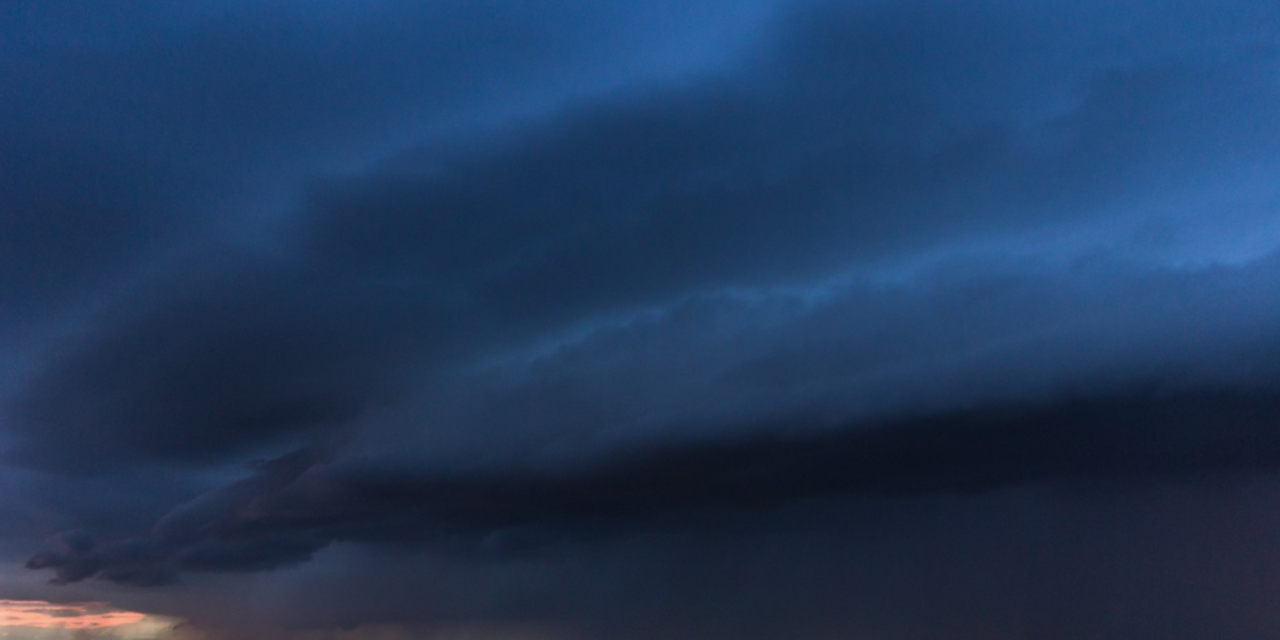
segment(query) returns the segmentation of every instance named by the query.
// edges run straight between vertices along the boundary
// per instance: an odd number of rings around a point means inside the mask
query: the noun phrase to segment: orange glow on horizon
[[[84,603],[56,604],[39,601],[0,600],[0,629],[11,627],[78,630],[93,629],[103,629],[138,623],[147,618],[145,614],[114,609],[102,603]]]

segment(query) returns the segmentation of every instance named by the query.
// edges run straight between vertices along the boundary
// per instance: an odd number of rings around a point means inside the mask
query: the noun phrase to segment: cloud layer
[[[428,637],[477,629],[520,637],[1112,637],[1197,637],[1228,609],[1240,639],[1275,630],[1260,606],[1271,585],[1244,558],[1265,546],[1280,421],[1280,241],[1274,176],[1280,156],[1280,12],[1270,3],[933,2],[551,3],[536,10],[497,3],[281,2],[178,8],[143,2],[112,11],[19,3],[0,12],[1,81],[21,97],[0,107],[0,293],[0,492],[0,554],[37,571],[0,575],[0,597],[46,598],[112,588],[126,607],[193,618],[176,636]],[[1209,582],[1205,546],[1222,549],[1220,581]],[[1123,598],[1138,615],[1107,607],[1101,593]],[[1228,525],[1208,532],[1188,523],[1213,517]],[[1097,622],[1063,621],[1074,604]],[[1214,594],[1188,606],[1192,583]],[[60,591],[28,581],[51,574]]]

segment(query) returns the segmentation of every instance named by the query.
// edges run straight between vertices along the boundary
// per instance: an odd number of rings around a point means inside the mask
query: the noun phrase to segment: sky
[[[1271,0],[540,0],[211,0],[8,0],[0,9],[0,638],[11,640],[609,640],[1252,639],[1280,634],[1280,181],[1280,7]]]

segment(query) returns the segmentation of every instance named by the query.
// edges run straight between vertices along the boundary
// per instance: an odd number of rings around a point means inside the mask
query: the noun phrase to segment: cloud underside
[[[63,536],[61,550],[38,554],[27,563],[29,568],[54,570],[60,583],[100,575],[107,580],[138,586],[165,585],[183,571],[250,572],[270,570],[303,562],[333,541],[413,544],[466,553],[536,553],[539,546],[612,535],[636,526],[682,526],[738,511],[776,509],[807,500],[844,496],[908,497],[938,493],[966,495],[1023,485],[1092,480],[1190,481],[1200,477],[1274,470],[1280,463],[1280,438],[1273,427],[1280,418],[1280,393],[1272,387],[1248,390],[1140,390],[1110,398],[1080,398],[1039,405],[1009,405],[915,418],[891,423],[816,430],[803,424],[769,425],[750,435],[654,446],[605,455],[591,461],[555,468],[441,474],[337,461],[311,449],[262,463],[254,475],[180,506],[158,521],[151,536],[98,546],[82,533]],[[502,534],[508,549],[493,546],[494,534]]]

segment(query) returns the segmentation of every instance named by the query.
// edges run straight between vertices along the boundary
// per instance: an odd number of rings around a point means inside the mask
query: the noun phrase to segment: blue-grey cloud
[[[1050,2],[548,3],[274,2],[187,7],[139,1],[112,13],[80,3],[14,3],[0,9],[0,82],[14,98],[0,107],[0,457],[0,553],[77,594],[105,583],[150,589],[112,591],[133,609],[182,614],[229,637],[288,636],[289,628],[411,624],[410,636],[486,624],[569,637],[992,637],[1203,637],[1214,612],[1230,611],[1243,638],[1263,627],[1258,585],[1239,553],[1225,551],[1223,591],[1188,605],[1184,586],[1208,576],[1203,553],[1173,553],[1241,536],[1189,531],[1188,515],[1260,529],[1234,495],[1266,502],[1277,462],[1280,319],[1276,169],[1280,169],[1280,14],[1273,2]],[[242,624],[211,612],[245,609],[240,585],[282,585]],[[1078,517],[1125,529],[1120,541],[1059,533]],[[1128,619],[1088,594],[1145,592]],[[1131,513],[1149,495],[1190,501]],[[452,592],[423,583],[432,570],[448,576]],[[1099,624],[1063,619],[1074,603]],[[430,603],[409,604],[400,593],[431,592]],[[911,623],[911,601],[932,603]]]

